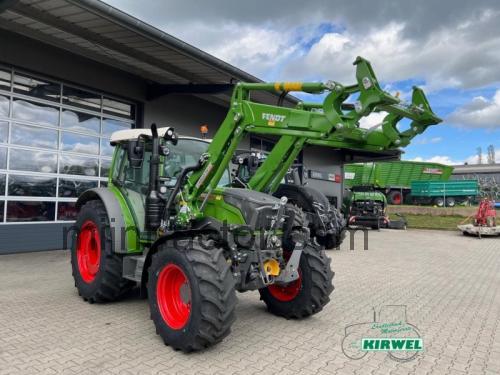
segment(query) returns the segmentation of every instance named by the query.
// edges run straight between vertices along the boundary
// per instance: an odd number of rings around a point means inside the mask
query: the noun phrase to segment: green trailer
[[[345,165],[344,181],[345,187],[350,188],[357,186],[370,186],[386,195],[389,204],[402,204],[403,202],[410,203],[411,184],[415,181],[447,181],[452,173],[453,167],[437,163],[433,163],[406,161],[395,161],[393,162],[361,163]]]
[[[445,206],[453,207],[457,204],[471,201],[474,198],[478,196],[479,192],[478,180],[452,180],[450,181],[414,181],[411,185],[411,198],[413,203],[434,204],[440,207]]]

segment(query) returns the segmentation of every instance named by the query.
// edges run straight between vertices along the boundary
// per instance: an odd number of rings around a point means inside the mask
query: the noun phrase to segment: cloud
[[[437,155],[429,158],[418,157],[412,158],[414,159],[409,159],[410,161],[425,162],[438,163],[448,165],[456,165],[463,164],[463,161],[454,160],[450,157],[445,155]]]
[[[441,142],[443,138],[441,137],[434,137],[430,138],[424,137],[422,138],[417,140],[415,143],[422,145],[433,144],[439,143]]]
[[[351,63],[358,54],[371,60],[380,80],[390,82],[414,78],[425,81],[427,89],[439,89],[445,87],[472,88],[490,85],[500,80],[500,4],[493,0],[444,0],[439,2],[404,0],[374,4],[371,0],[349,1],[310,0],[305,11],[303,1],[288,0],[241,2],[229,2],[222,0],[203,2],[192,0],[149,0],[147,6],[134,0],[105,0],[110,3],[150,23],[159,28],[262,78],[276,77],[296,80],[309,79],[332,79],[348,83],[354,80],[354,70]],[[318,26],[330,25],[330,31]]]
[[[500,11],[485,11],[481,16],[471,16],[471,22],[457,22],[449,27],[442,27],[423,38],[417,39],[408,34],[408,22],[392,22],[375,26],[364,35],[350,28],[343,32],[325,33],[318,42],[314,44],[305,55],[289,63],[284,73],[286,78],[303,75],[310,78],[318,75],[331,78],[341,82],[352,82],[354,77],[354,69],[351,64],[358,54],[370,60],[380,81],[393,82],[410,79],[424,80],[427,92],[448,87],[469,88],[486,86],[499,81],[500,73],[500,38],[496,37],[481,39],[485,30],[495,26],[498,30],[496,36],[500,31],[500,27],[497,21]]]
[[[469,164],[478,164],[478,159],[479,159],[478,155],[473,155],[466,158],[462,160],[458,160],[449,156],[445,155],[436,155],[431,157],[425,158],[419,156],[408,160],[412,161],[423,162],[431,162],[444,164],[449,165],[458,165],[466,163]],[[500,149],[495,149],[495,162],[500,164]],[[487,153],[483,151],[483,158],[482,162],[483,164],[487,163]]]
[[[474,97],[472,101],[457,109],[447,118],[447,121],[462,127],[469,128],[475,128],[496,129],[500,130],[500,90],[497,90],[492,98],[488,99],[482,96]]]
[[[359,122],[361,128],[368,129],[377,126],[381,125],[385,116],[387,115],[387,112],[373,112],[368,116],[362,117]]]

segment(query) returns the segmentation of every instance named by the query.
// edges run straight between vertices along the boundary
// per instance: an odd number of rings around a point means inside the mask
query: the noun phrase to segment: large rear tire
[[[404,199],[403,195],[401,191],[394,190],[390,192],[387,198],[389,204],[398,205],[399,205],[403,204]]]
[[[334,274],[330,267],[331,260],[326,255],[324,250],[320,250],[311,245],[307,245],[304,249],[302,253],[299,265],[299,279],[284,285],[271,285],[265,288],[259,290],[261,298],[267,306],[269,312],[289,319],[301,319],[320,312],[323,308],[330,300],[329,296],[333,292],[334,288],[332,282]]]
[[[77,231],[77,237],[72,246],[71,253],[72,272],[76,288],[84,300],[91,303],[98,302],[107,302],[116,300],[133,288],[136,284],[122,277],[122,257],[114,253],[112,247],[112,240],[109,223],[109,219],[104,204],[99,200],[93,200],[84,204],[79,212],[76,223]]]
[[[148,294],[151,316],[157,332],[166,344],[177,350],[188,352],[204,349],[219,342],[229,334],[231,326],[235,318],[234,310],[236,305],[235,282],[229,266],[224,257],[222,249],[205,250],[195,240],[190,241],[186,240],[186,249],[171,248],[165,244],[160,246],[158,252],[154,254],[149,271]]]

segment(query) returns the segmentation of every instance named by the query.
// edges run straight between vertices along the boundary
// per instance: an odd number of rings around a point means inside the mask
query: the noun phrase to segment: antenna
[[[482,164],[482,148],[480,147],[478,147],[477,150],[478,161],[477,164]]]
[[[488,164],[495,164],[496,159],[495,156],[495,150],[493,145],[489,145],[488,148],[488,153],[487,160]]]

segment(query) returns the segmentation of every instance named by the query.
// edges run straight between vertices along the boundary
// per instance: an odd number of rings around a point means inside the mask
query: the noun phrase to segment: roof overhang
[[[239,81],[246,82],[261,82],[258,78],[240,69],[194,47],[99,0],[0,0],[0,28],[20,34],[84,57],[138,76],[155,86],[165,84],[231,84]],[[254,99],[264,102],[277,102],[276,94],[262,93]],[[227,102],[229,97],[227,91],[209,95]],[[295,104],[295,98],[289,97],[289,104]]]

